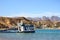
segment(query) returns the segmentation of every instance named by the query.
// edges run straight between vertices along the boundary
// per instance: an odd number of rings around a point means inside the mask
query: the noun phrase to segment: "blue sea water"
[[[36,32],[34,33],[0,33],[0,40],[60,40],[60,30],[36,30]]]

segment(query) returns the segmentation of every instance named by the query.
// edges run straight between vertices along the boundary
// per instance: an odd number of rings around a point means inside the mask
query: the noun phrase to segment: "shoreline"
[[[37,28],[34,30],[38,30],[36,29],[41,30],[60,30],[60,28],[47,28],[41,29]],[[0,28],[0,30],[7,30],[8,29],[9,31],[9,28]],[[14,30],[16,29],[12,29],[10,30]]]

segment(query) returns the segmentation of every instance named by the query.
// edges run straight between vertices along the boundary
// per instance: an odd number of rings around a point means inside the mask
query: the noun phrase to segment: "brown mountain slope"
[[[31,21],[23,17],[12,18],[8,17],[0,17],[0,28],[9,28],[13,26],[16,26],[18,22],[19,24],[21,20],[25,23],[29,24],[30,22],[31,24]]]
[[[32,24],[36,27],[39,28],[43,28],[44,26],[50,28],[59,28],[60,26],[60,22],[56,22],[56,24],[53,20],[53,22],[49,19],[45,20],[43,19],[42,21],[42,19],[38,21],[31,20],[27,19],[24,17],[0,17],[0,28],[9,28],[16,27],[18,22],[19,24],[21,20],[26,24]]]

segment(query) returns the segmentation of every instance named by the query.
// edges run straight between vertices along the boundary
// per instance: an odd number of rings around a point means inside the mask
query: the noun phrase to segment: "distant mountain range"
[[[21,20],[25,23],[28,24],[32,24],[36,27],[38,28],[45,27],[45,26],[51,28],[55,27],[53,28],[58,27],[60,27],[60,17],[56,16],[48,17],[45,16],[41,17],[34,17],[36,18],[26,17],[27,18],[23,17],[0,17],[0,28],[7,28],[16,27],[18,22],[19,24]]]
[[[60,21],[60,17],[56,16],[48,17],[45,16],[41,17],[34,17],[36,18],[27,17],[27,19],[35,21],[46,20],[56,21]]]

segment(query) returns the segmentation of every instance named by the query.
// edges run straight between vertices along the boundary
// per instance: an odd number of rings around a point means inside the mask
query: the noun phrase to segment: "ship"
[[[24,24],[22,20],[20,23],[17,23],[17,31],[15,28],[15,31],[13,27],[13,29],[1,30],[0,29],[0,33],[35,33],[34,26],[35,25],[29,24]]]
[[[21,20],[21,23],[18,23],[18,30],[19,32],[28,33],[34,33],[35,32],[34,27],[32,24],[24,24]]]

